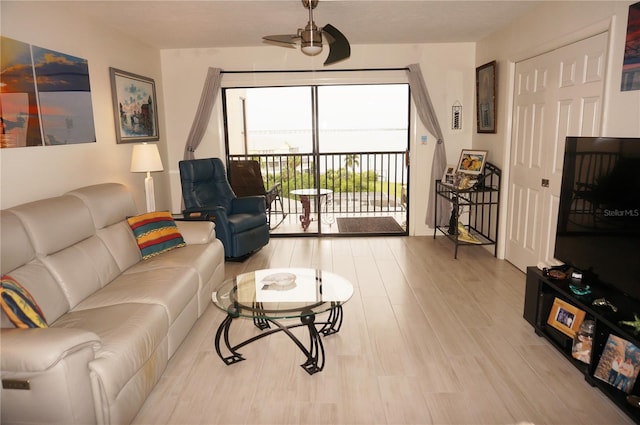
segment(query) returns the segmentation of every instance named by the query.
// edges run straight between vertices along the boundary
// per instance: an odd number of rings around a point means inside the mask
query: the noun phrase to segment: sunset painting
[[[626,40],[623,65],[622,74],[621,87],[621,91],[640,90],[640,2],[629,6],[629,11]]]
[[[2,37],[1,41],[0,72],[0,115],[1,131],[0,144],[1,148],[86,143],[96,142],[87,61],[83,59]]]
[[[6,37],[0,37],[0,144],[1,148],[24,146],[43,146],[38,116],[35,86],[33,76],[33,69],[29,45]]]
[[[95,135],[89,78],[88,65],[86,60],[39,47],[33,45],[33,58],[43,131],[45,145],[56,145],[95,142]]]

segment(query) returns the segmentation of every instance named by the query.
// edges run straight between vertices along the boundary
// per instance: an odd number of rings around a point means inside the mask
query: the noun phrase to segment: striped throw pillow
[[[161,253],[174,249],[185,246],[186,244],[173,219],[169,212],[151,212],[126,219],[132,230],[142,254],[142,258],[146,260]]]
[[[19,328],[46,328],[48,325],[41,309],[27,289],[23,287],[20,283],[13,278],[7,275],[3,275],[0,279],[0,306],[13,324]]]

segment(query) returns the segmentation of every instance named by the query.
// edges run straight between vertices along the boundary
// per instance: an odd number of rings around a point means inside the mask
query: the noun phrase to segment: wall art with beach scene
[[[6,37],[0,37],[0,148],[61,145],[83,143],[96,142],[88,66],[87,60],[26,43]]]

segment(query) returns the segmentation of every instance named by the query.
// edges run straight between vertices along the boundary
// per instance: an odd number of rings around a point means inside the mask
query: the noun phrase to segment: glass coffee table
[[[326,336],[336,333],[340,330],[343,318],[342,305],[350,299],[353,294],[353,285],[346,279],[336,274],[318,269],[290,268],[268,269],[241,274],[224,282],[211,296],[215,305],[228,314],[216,331],[215,344],[216,351],[225,364],[230,365],[246,359],[237,351],[248,344],[277,332],[284,332],[300,349],[308,359],[301,365],[310,375],[322,371],[324,364],[324,348],[321,335]],[[264,332],[235,345],[231,344],[229,334],[232,323],[236,318],[251,318],[257,328]],[[309,343],[306,347],[290,330],[298,327],[306,327],[309,334]],[[328,317],[323,321],[316,321],[316,315],[328,312]],[[288,325],[280,322],[286,319],[300,319]],[[221,339],[228,353],[222,354]]]

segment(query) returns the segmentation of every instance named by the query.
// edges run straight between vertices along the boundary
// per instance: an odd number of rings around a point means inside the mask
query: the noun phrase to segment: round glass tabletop
[[[333,273],[317,269],[293,268],[281,268],[279,269],[267,269],[241,274],[224,282],[212,295],[212,300],[216,306],[231,315],[255,318],[256,317],[275,319],[295,318],[307,315],[325,312],[348,301],[353,294],[353,285],[343,277]]]

